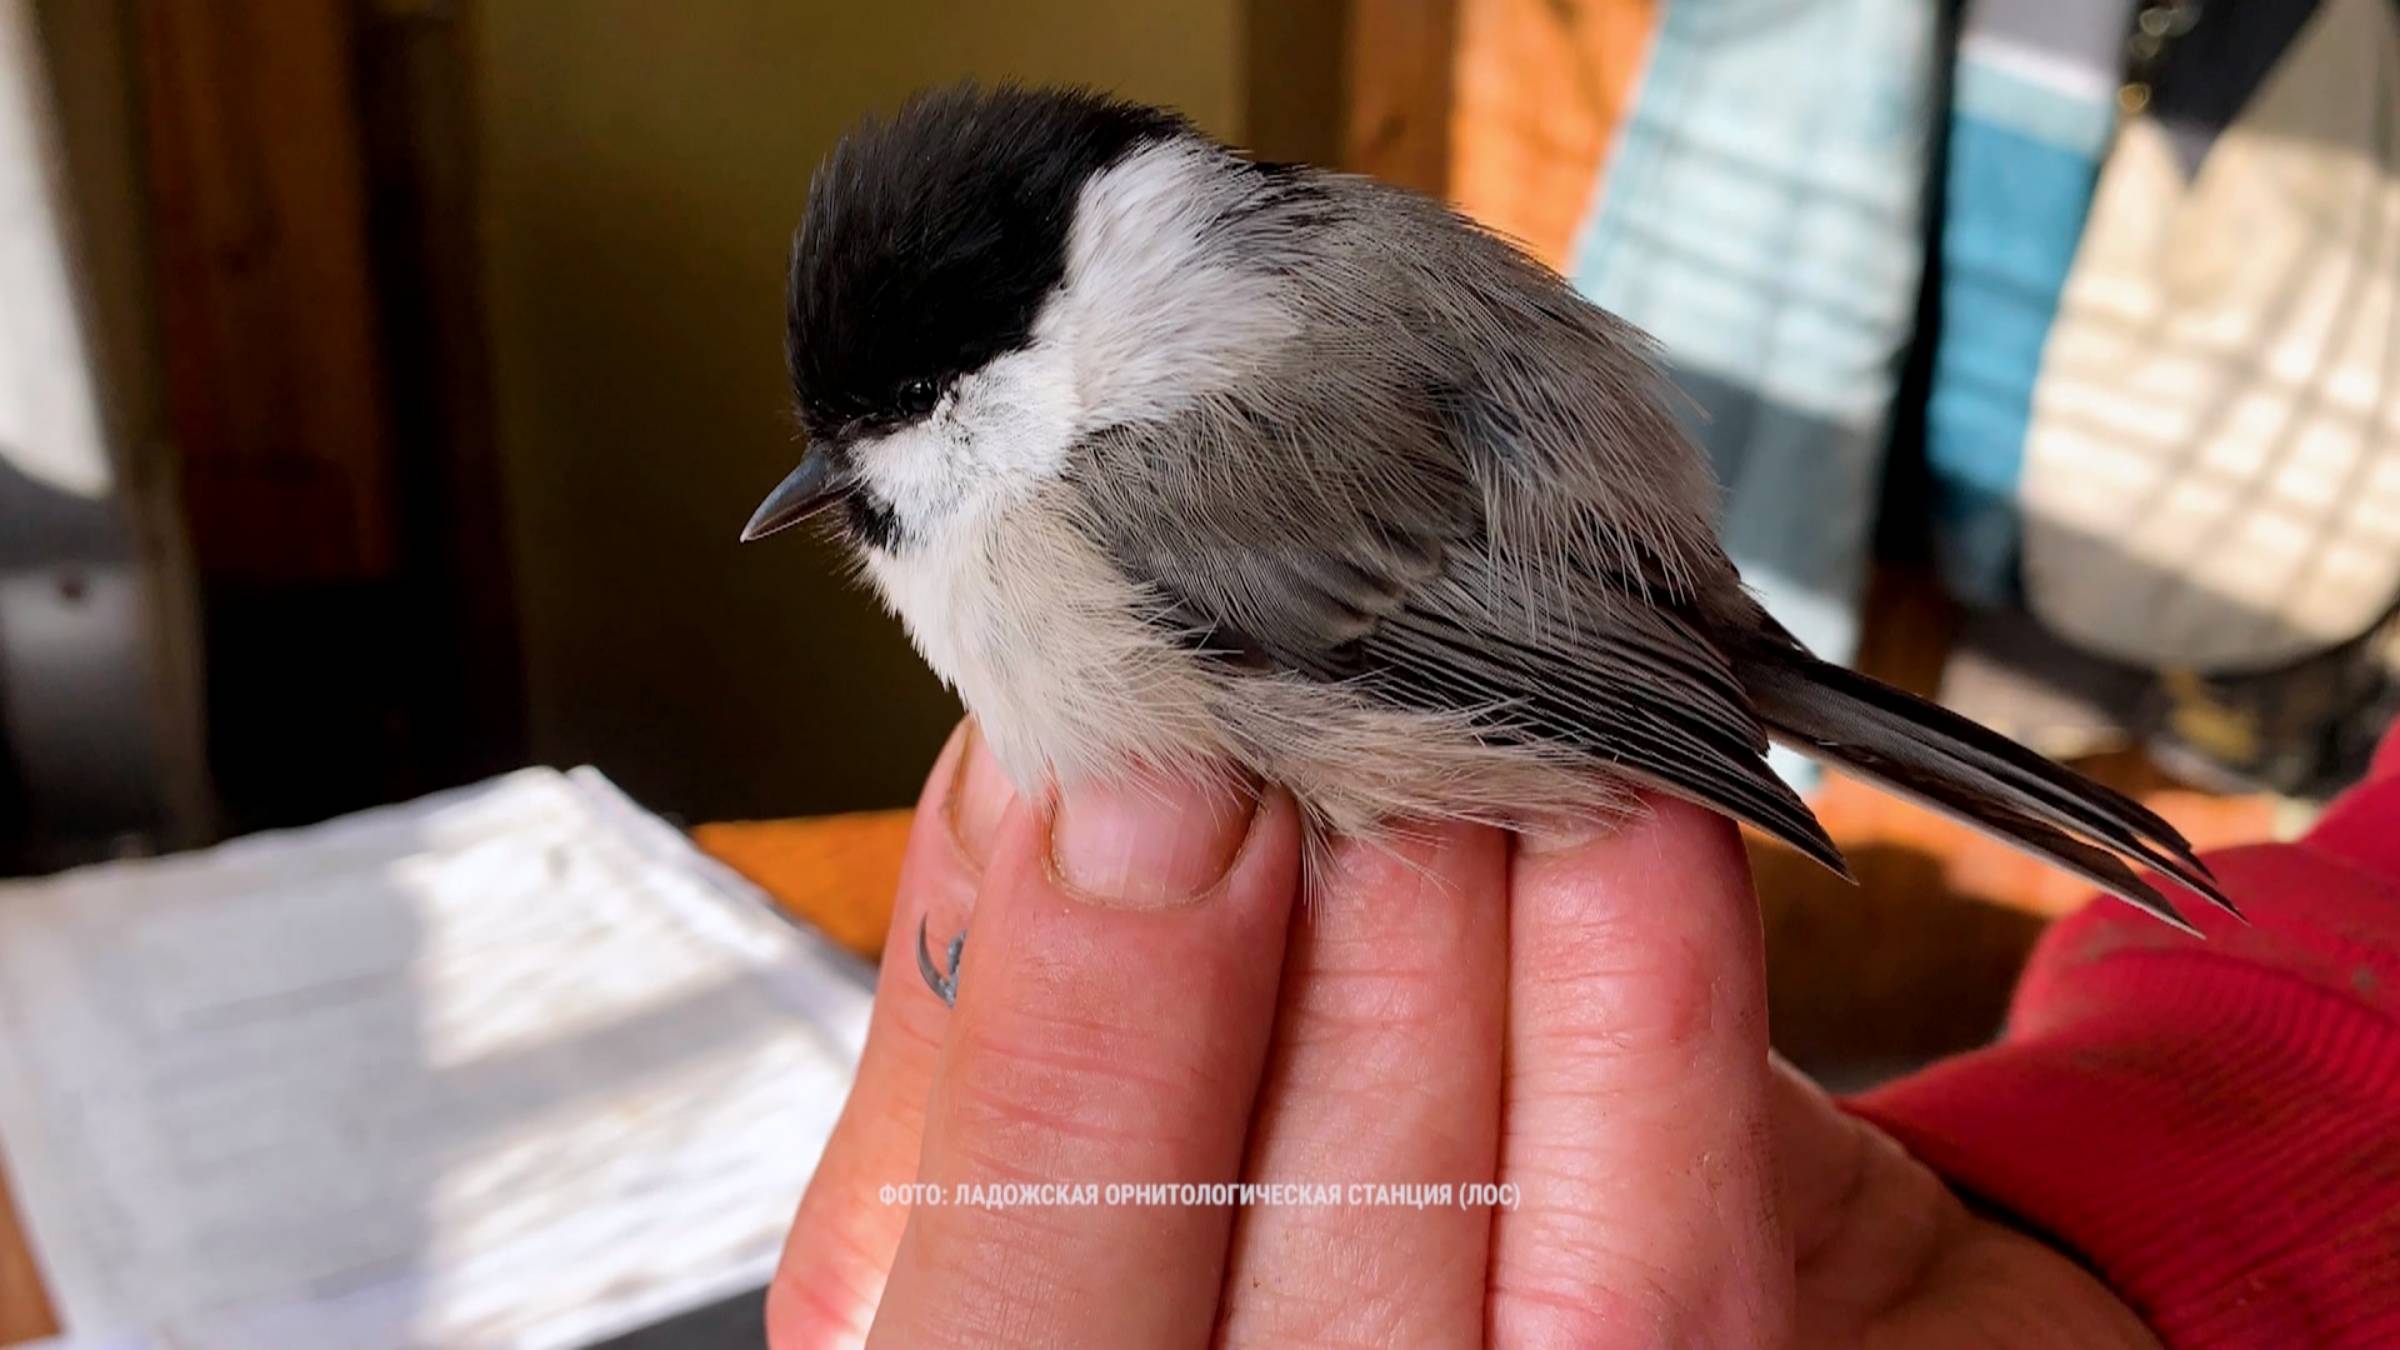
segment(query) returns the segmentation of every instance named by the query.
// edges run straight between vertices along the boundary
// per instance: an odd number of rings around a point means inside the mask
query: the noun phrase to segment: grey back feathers
[[[2150,866],[2223,903],[2187,844],[2154,815],[1960,718],[1810,657],[1753,602],[1713,538],[1714,492],[1700,457],[1677,428],[1643,338],[1515,250],[1436,203],[1358,178],[1245,160],[1171,118],[1078,94],[949,91],[844,145],[820,180],[795,256],[791,344],[804,421],[839,461],[866,570],[1021,781],[1234,765],[1289,786],[1325,830],[1373,831],[1412,817],[1522,822],[1551,812],[1625,809],[1631,786],[1667,790],[1751,822],[1840,871],[1839,851],[1762,757],[1770,735],[1955,813],[2171,918],[2175,911],[2126,864]],[[1000,155],[987,132],[1003,123],[1020,143],[1015,177],[893,156]]]

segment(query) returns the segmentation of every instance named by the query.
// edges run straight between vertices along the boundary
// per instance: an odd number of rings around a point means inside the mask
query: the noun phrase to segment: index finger
[[[1793,1273],[1774,1166],[1763,947],[1748,867],[1736,829],[1720,815],[1663,798],[1616,830],[1561,847],[1521,840],[1512,876],[1509,1001],[1500,1178],[1518,1187],[1519,1207],[1495,1218],[1490,1316],[1495,1342],[1509,1344],[1775,1345],[1789,1333]]]
[[[1288,794],[1271,790],[1253,801],[1165,780],[1076,789],[1049,813],[1021,801],[1003,826],[977,909],[954,1019],[929,1098],[919,1175],[952,1200],[912,1212],[872,1334],[875,1344],[1204,1344],[1212,1324],[1231,1211],[1206,1188],[1187,1200],[1179,1184],[1236,1180],[1268,1039],[1299,862],[1299,816]],[[1099,1188],[1127,1183],[1159,1195],[1111,1204]]]

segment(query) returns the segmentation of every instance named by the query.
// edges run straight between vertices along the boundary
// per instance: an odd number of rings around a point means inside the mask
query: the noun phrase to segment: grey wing
[[[1478,419],[1462,416],[1458,390],[1429,387],[1415,410],[1387,405],[1371,442],[1356,421],[1196,412],[1166,426],[1112,429],[1079,446],[1077,468],[1095,529],[1115,563],[1162,602],[1160,618],[1197,646],[1265,675],[1340,682],[1392,708],[1470,715],[1487,741],[1571,747],[1601,767],[1747,820],[1846,876],[1840,854],[1800,799],[1765,765],[1766,734],[1703,619],[1663,566],[1633,576],[1623,562],[1639,549],[1604,549],[1605,558],[1558,557],[1534,566],[1494,541],[1475,448],[1457,442]]]

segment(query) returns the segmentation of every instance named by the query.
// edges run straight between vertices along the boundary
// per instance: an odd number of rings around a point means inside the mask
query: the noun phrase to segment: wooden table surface
[[[1771,1013],[1779,1049],[1805,1066],[1851,1062],[1908,1063],[1976,1044],[1992,1035],[2023,956],[2046,918],[2082,902],[2089,888],[1950,822],[1845,781],[1832,781],[1816,795],[1818,813],[1852,860],[1861,885],[1848,887],[1786,848],[1754,836],[1749,840],[1769,944]],[[866,958],[878,954],[889,917],[908,820],[905,812],[875,812],[818,819],[706,825],[693,832],[702,848],[758,883],[783,906]],[[2130,761],[2090,766],[2159,809],[2205,848],[2267,836],[2273,807],[2259,799],[2220,799],[2172,789]],[[0,1346],[53,1333],[57,1325],[0,1176]]]

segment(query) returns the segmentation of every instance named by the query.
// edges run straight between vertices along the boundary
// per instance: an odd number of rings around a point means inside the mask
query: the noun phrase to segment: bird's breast
[[[990,745],[1019,787],[1030,791],[1050,776],[1069,781],[1120,770],[1130,761],[1212,760],[1225,750],[1217,683],[1202,663],[1141,617],[1152,605],[1061,512],[1035,500],[976,511],[897,552],[870,551],[867,572],[932,669],[959,693]]]

